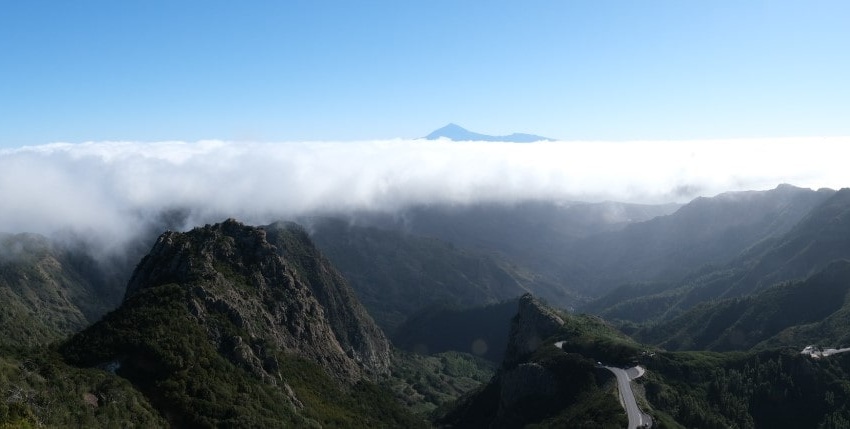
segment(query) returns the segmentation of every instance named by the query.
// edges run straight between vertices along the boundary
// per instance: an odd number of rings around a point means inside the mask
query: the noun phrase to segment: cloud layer
[[[119,244],[148,220],[165,210],[182,209],[191,212],[191,222],[200,223],[234,217],[253,223],[263,223],[307,213],[361,209],[392,210],[415,203],[462,203],[532,199],[584,200],[588,201],[611,200],[654,203],[688,200],[727,191],[773,188],[782,182],[811,188],[850,186],[850,168],[846,168],[849,138],[797,138],[760,140],[633,142],[544,142],[529,144],[411,140],[338,142],[243,143],[218,141],[138,143],[134,142],[60,143],[0,151],[0,231],[50,233],[65,230],[96,233]]]

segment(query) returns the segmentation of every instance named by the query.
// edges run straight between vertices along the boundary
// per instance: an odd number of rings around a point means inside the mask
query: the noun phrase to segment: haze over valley
[[[611,428],[850,428],[850,115],[849,3],[835,0],[747,2],[732,1],[488,2],[439,0],[347,2],[91,1],[0,3],[0,428]]]

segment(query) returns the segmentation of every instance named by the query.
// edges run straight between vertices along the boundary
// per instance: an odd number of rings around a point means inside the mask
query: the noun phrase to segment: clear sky
[[[376,1],[186,1],[0,0],[0,148],[46,143],[116,140],[145,141],[218,139],[264,141],[418,138],[451,121],[487,135],[526,132],[567,140],[638,140],[850,135],[850,2],[813,0],[525,1],[396,0]]]

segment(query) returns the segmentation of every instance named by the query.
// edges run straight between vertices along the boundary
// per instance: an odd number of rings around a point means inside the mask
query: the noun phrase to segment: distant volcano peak
[[[450,123],[447,125],[434,131],[425,137],[425,139],[432,140],[436,140],[442,138],[446,138],[453,141],[479,141],[502,142],[527,143],[541,141],[553,141],[553,139],[536,135],[529,134],[515,133],[504,136],[495,136],[477,133],[468,130],[454,123]]]

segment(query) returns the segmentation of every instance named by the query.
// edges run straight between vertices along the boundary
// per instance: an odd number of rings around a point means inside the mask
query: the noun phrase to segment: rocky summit
[[[373,407],[369,401],[382,395],[371,382],[389,371],[390,347],[385,336],[357,301],[349,286],[312,244],[304,231],[296,224],[280,223],[263,228],[246,226],[232,219],[222,223],[197,228],[185,233],[167,232],[159,237],[148,255],[140,262],[130,280],[123,304],[91,327],[73,337],[60,348],[67,361],[82,366],[99,366],[129,380],[144,394],[173,427],[299,425],[327,422],[369,422],[372,415],[393,415],[399,410]],[[353,398],[346,402],[333,398]]]
[[[337,377],[348,380],[357,379],[363,372],[371,374],[386,372],[389,364],[389,345],[384,335],[357,301],[347,283],[313,246],[306,234],[299,226],[289,223],[274,224],[264,228],[246,226],[232,219],[219,224],[198,228],[186,233],[167,232],[160,236],[149,255],[142,260],[128,284],[126,300],[143,289],[171,283],[179,284],[188,291],[188,306],[192,315],[206,328],[208,337],[218,349],[229,352],[232,358],[257,373],[262,373],[263,352],[261,347],[247,345],[261,340],[270,345],[315,360]],[[243,330],[247,337],[228,338],[218,326],[220,319]]]
[[[553,335],[565,322],[551,309],[542,304],[530,294],[525,294],[519,299],[518,312],[512,322],[508,344],[504,362],[505,367],[513,365],[536,350],[545,339]]]

